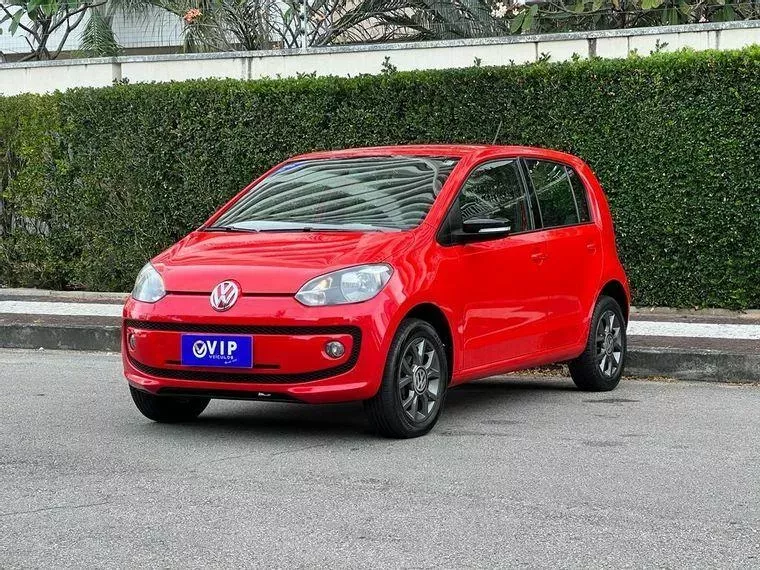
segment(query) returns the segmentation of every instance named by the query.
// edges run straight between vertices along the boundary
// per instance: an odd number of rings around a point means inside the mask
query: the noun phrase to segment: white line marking
[[[0,313],[15,314],[48,315],[71,316],[92,316],[121,317],[123,305],[111,304],[79,303],[51,302],[12,301],[0,301]]]
[[[743,339],[750,340],[760,340],[760,325],[705,323],[690,323],[631,320],[628,325],[627,332],[629,336],[654,336],[704,338]]]

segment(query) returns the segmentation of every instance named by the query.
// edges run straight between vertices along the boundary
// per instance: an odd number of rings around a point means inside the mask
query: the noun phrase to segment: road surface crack
[[[110,501],[103,501],[101,502],[91,503],[79,505],[61,505],[23,511],[19,511],[4,513],[0,513],[0,517],[4,517],[28,514],[34,514],[54,510],[78,509],[104,505],[109,504]]]

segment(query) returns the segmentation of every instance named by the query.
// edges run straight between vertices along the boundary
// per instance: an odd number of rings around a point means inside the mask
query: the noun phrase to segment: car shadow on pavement
[[[242,435],[248,437],[252,435],[266,436],[337,436],[350,439],[365,439],[369,436],[374,437],[367,422],[360,403],[310,405],[274,403],[215,401],[196,421],[176,426],[182,432],[191,431],[194,436],[205,435],[217,437],[222,433],[226,436]],[[460,423],[481,421],[491,407],[497,407],[503,411],[507,405],[535,399],[539,393],[577,391],[570,379],[559,377],[512,377],[506,376],[475,382],[454,388],[447,395],[444,417]],[[166,431],[167,426],[160,426],[162,431]]]
[[[577,389],[569,378],[557,376],[501,376],[473,382],[455,387],[449,391],[446,401],[446,412],[457,410],[456,414],[466,420],[463,414],[476,413],[490,405],[503,406],[509,404],[514,404],[522,400],[534,400],[537,394],[549,392],[577,392]]]
[[[369,431],[369,427],[364,416],[361,404],[355,403],[314,405],[282,403],[241,402],[231,405],[225,402],[211,405],[207,411],[194,422],[183,427],[193,426],[199,431],[217,428],[225,431],[263,435],[332,435],[364,437]]]

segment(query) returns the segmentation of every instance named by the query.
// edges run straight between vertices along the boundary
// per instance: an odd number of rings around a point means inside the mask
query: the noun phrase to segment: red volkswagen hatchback
[[[413,437],[429,432],[440,415],[448,388],[471,380],[558,361],[569,361],[573,381],[583,390],[611,390],[618,384],[625,363],[629,289],[616,250],[612,221],[604,193],[590,168],[575,156],[538,148],[458,145],[369,148],[301,155],[278,165],[251,184],[200,227],[144,266],[123,311],[123,364],[135,405],[150,419],[167,423],[195,419],[213,398],[225,398],[318,403],[363,400],[373,427],[386,436]]]

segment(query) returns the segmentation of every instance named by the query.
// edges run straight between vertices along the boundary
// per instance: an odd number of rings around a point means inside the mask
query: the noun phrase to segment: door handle
[[[535,253],[531,254],[531,259],[536,263],[541,263],[547,259],[547,254],[540,252]]]
[[[591,253],[596,253],[597,249],[597,245],[595,243],[591,242],[586,245],[587,250]]]

